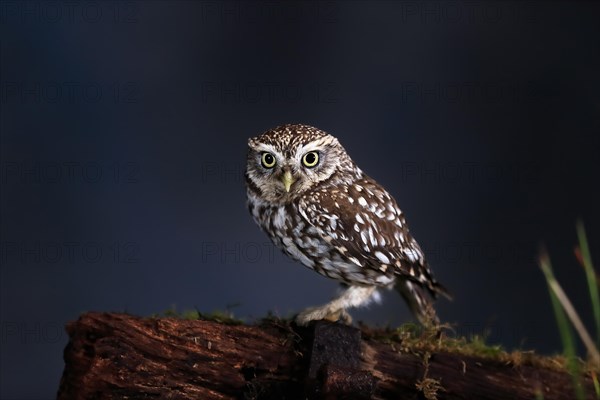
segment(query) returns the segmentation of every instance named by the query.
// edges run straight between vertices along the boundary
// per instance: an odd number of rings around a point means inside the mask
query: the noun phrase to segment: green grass
[[[541,391],[537,391],[535,395],[536,396],[535,399],[538,400],[544,400],[544,397],[542,392]]]
[[[567,367],[573,379],[573,383],[577,400],[583,400],[585,397],[581,383],[581,371],[577,356],[577,352],[575,338],[572,328],[569,322],[559,296],[556,292],[556,288],[558,284],[554,276],[548,254],[543,250],[539,262],[546,279],[549,289],[550,296],[563,347],[564,356],[566,357]]]
[[[579,244],[579,252],[581,256],[581,262],[585,270],[586,274],[594,318],[596,326],[596,347],[600,349],[600,299],[597,276],[593,267],[592,261],[584,226],[582,222],[578,220],[577,227],[577,232]]]
[[[542,250],[539,260],[539,264],[545,276],[559,332],[563,346],[563,353],[566,359],[566,367],[573,378],[576,400],[585,399],[585,394],[581,383],[582,371],[581,364],[577,356],[577,341],[574,331],[576,331],[587,350],[590,368],[597,399],[600,399],[600,387],[595,371],[600,368],[600,356],[598,349],[600,342],[600,298],[598,292],[598,281],[593,267],[585,230],[582,223],[577,222],[577,233],[579,244],[576,254],[584,268],[593,311],[597,338],[595,343],[585,327],[571,302],[554,275],[550,258],[546,250]]]

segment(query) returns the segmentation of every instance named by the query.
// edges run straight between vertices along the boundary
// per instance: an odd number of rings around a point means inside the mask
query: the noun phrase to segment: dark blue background
[[[448,2],[316,3],[124,2],[0,2],[1,302],[1,399],[54,398],[63,367],[62,352],[68,338],[62,326],[85,311],[124,311],[145,316],[168,309],[228,310],[250,322],[271,311],[284,317],[332,298],[338,285],[290,261],[273,248],[246,212],[243,174],[247,138],[279,124],[296,122],[314,125],[337,136],[360,167],[394,194],[439,278],[455,295],[455,302],[440,301],[441,319],[454,323],[459,334],[490,332],[490,341],[550,353],[561,350],[544,279],[534,260],[540,243],[548,245],[559,278],[589,327],[592,320],[583,272],[573,257],[576,218],[584,219],[596,261],[600,231],[598,160],[600,125],[600,6],[592,2]],[[375,325],[398,324],[411,318],[397,295],[386,292],[383,305],[354,312],[354,317]]]

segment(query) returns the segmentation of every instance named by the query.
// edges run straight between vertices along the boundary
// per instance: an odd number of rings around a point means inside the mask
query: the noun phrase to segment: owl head
[[[246,179],[249,190],[256,192],[263,200],[274,203],[289,203],[309,191],[330,186],[335,186],[343,181],[351,182],[361,173],[336,138],[316,128],[306,125],[290,124],[277,127],[249,140],[246,175]]]

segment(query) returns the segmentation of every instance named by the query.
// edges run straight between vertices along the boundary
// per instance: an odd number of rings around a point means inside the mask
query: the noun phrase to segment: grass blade
[[[554,276],[548,254],[543,250],[539,260],[539,264],[545,276],[549,289],[550,296],[561,339],[563,344],[564,354],[567,359],[567,365],[572,377],[577,400],[583,400],[585,397],[580,379],[581,375],[580,369],[576,357],[576,345],[574,335],[558,295],[555,288],[558,283]]]
[[[600,383],[596,374],[592,369],[591,373],[592,377],[592,381],[594,386],[596,397],[596,399],[600,399]]]
[[[596,344],[597,348],[600,347],[600,297],[595,273],[592,262],[584,226],[582,222],[578,220],[577,225],[577,232],[579,243],[579,248],[581,252],[582,261],[586,274],[588,285],[596,327],[596,335],[597,333]]]
[[[591,358],[591,360],[596,366],[600,367],[600,354],[595,344],[581,320],[577,312],[566,294],[554,276],[552,270],[549,258],[547,254],[541,256],[540,265],[546,276],[547,282],[550,288],[554,294],[582,340]]]

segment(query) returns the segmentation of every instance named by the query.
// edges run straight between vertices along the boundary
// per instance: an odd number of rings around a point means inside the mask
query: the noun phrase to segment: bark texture
[[[290,327],[287,323],[272,321],[252,326],[227,324],[211,321],[164,318],[145,318],[113,313],[86,313],[66,327],[71,338],[64,352],[65,366],[58,394],[59,399],[301,399],[308,398],[435,399],[535,399],[540,392],[545,400],[574,398],[571,377],[566,373],[550,368],[524,364],[517,366],[494,360],[447,352],[424,353],[397,351],[398,346],[375,338],[371,335],[357,336],[356,329],[328,323],[301,329]],[[337,349],[338,356],[328,357],[338,342],[329,339],[338,332],[342,343],[347,336],[346,346],[356,346],[357,362],[351,360],[352,348]],[[586,376],[584,382],[586,398],[595,399],[590,376]],[[349,355],[348,361],[340,361],[339,353]]]

